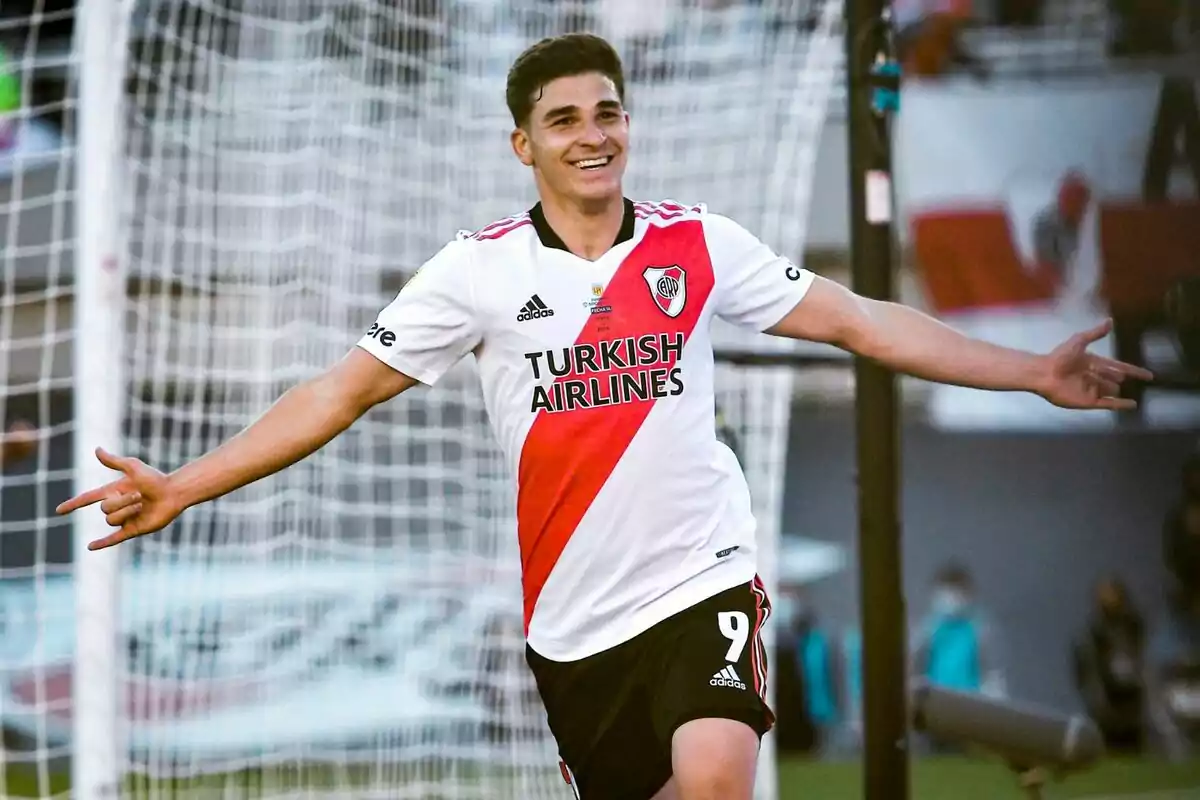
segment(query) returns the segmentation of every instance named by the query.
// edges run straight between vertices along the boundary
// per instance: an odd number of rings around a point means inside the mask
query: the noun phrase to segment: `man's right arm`
[[[296,386],[281,397],[258,421],[217,449],[167,477],[187,507],[211,500],[287,467],[318,450],[349,427],[370,408],[401,393],[419,381],[431,386],[482,340],[470,274],[471,252],[469,244],[456,241],[444,247],[413,276],[346,357],[319,377]]]
[[[108,524],[118,530],[89,544],[89,549],[100,549],[163,529],[188,508],[219,497],[290,466],[318,450],[349,427],[370,408],[401,393],[419,381],[430,386],[481,342],[480,316],[473,303],[474,289],[471,280],[472,251],[466,242],[455,242],[443,248],[396,296],[347,356],[320,376],[292,388],[252,425],[213,451],[167,475],[135,458],[116,456],[97,448],[97,457],[104,466],[122,473],[117,479],[76,496],[58,506],[57,513],[66,514],[98,502]]]
[[[96,503],[115,531],[88,544],[90,550],[104,549],[135,537],[155,533],[170,524],[189,507],[211,500],[279,471],[315,452],[341,433],[371,407],[411,387],[416,381],[357,346],[343,360],[320,376],[289,389],[262,417],[219,447],[167,476],[136,458],[117,456],[97,448],[97,457],[104,466],[122,473],[118,479],[73,497],[58,506],[57,512],[64,515]]]
[[[370,408],[401,393],[419,381],[431,386],[482,340],[471,277],[472,252],[468,243],[456,241],[445,246],[412,277],[346,357],[327,372],[288,391],[253,425],[217,449],[167,477],[186,507],[209,501],[287,467],[318,450],[349,427]]]
[[[184,509],[219,497],[290,466],[317,451],[343,432],[372,407],[394,397],[416,384],[416,380],[384,363],[359,347],[354,347],[341,361],[319,376],[299,384],[286,392],[254,423],[213,451],[187,464],[168,476],[169,485]]]

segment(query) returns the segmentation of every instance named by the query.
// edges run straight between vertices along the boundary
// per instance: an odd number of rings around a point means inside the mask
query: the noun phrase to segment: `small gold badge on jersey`
[[[604,286],[601,284],[591,284],[591,297],[583,302],[583,307],[588,309],[591,314],[604,314],[612,311],[612,307],[609,303],[601,304],[604,291]]]

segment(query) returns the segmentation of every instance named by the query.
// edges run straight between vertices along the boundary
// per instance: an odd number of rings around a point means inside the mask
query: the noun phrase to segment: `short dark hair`
[[[555,79],[594,72],[600,73],[612,81],[623,104],[625,96],[624,75],[620,57],[610,43],[598,36],[582,33],[574,33],[544,39],[529,47],[514,61],[507,76],[506,101],[515,125],[520,126],[526,122],[542,89]]]
[[[956,561],[952,561],[941,566],[935,574],[934,583],[938,585],[950,587],[965,591],[971,591],[973,587],[973,581],[969,569],[964,565]]]

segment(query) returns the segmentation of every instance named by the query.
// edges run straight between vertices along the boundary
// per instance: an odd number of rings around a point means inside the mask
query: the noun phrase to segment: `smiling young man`
[[[1064,407],[1115,409],[1131,405],[1116,396],[1123,379],[1148,373],[1086,352],[1107,326],[1075,336],[1048,355],[1035,355],[974,341],[903,305],[865,300],[777,255],[734,221],[695,205],[631,202],[621,190],[631,139],[620,60],[607,43],[591,35],[570,35],[536,43],[512,65],[506,97],[514,120],[512,150],[533,176],[541,200],[532,209],[451,241],[406,285],[347,356],[323,375],[292,388],[259,420],[218,449],[166,476],[136,459],[97,451],[98,459],[124,475],[59,506],[62,514],[96,502],[117,531],[89,546],[96,549],[159,530],[187,509],[284,468],[322,447],[372,407],[419,383],[432,384],[469,352],[475,356],[493,429],[515,474],[527,653],[572,790],[586,800],[747,800],[751,798],[760,736],[772,726],[761,628],[769,614],[769,602],[756,573],[754,522],[747,484],[732,452],[717,439],[714,417],[714,369],[709,327],[714,316],[776,335],[831,343],[925,379],[996,390],[1035,392]]]

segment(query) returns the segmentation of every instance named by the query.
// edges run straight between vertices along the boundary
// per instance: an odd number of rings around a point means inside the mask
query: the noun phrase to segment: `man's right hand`
[[[118,457],[98,447],[95,456],[105,466],[123,473],[122,477],[102,486],[82,493],[60,504],[55,511],[60,514],[67,514],[98,502],[108,524],[119,529],[108,536],[89,543],[88,550],[97,550],[115,545],[132,538],[153,533],[165,527],[181,514],[186,507],[178,493],[174,491],[168,476],[133,457]]]

